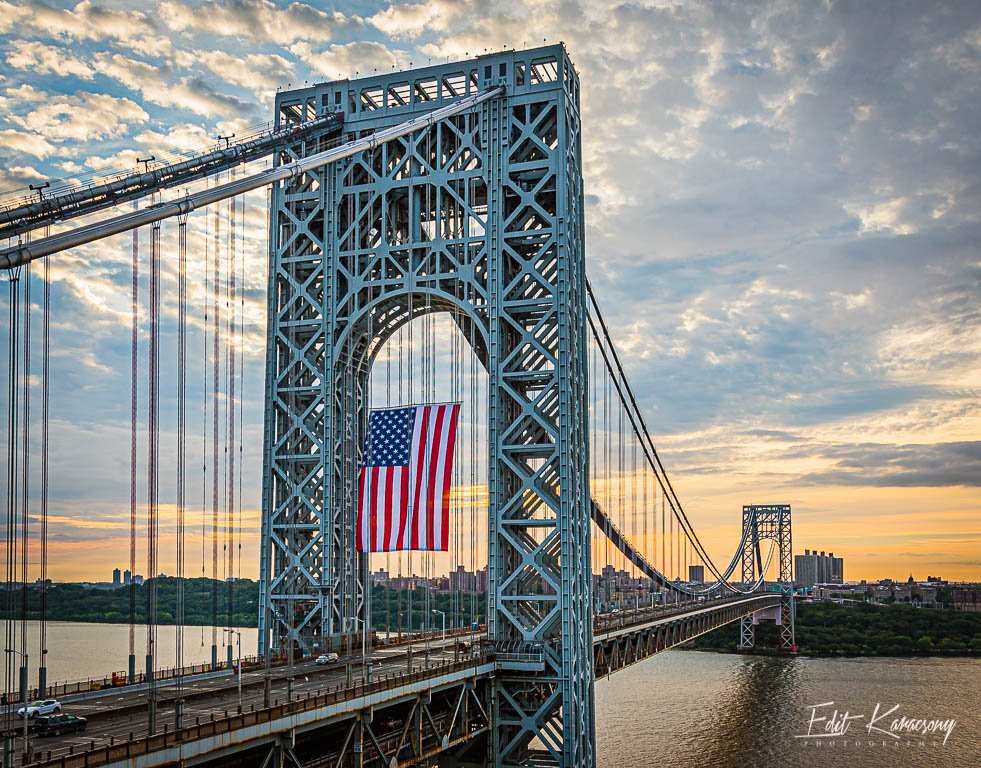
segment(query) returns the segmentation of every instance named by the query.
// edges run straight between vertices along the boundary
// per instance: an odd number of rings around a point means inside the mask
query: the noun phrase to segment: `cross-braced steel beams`
[[[743,509],[743,546],[741,556],[741,577],[745,586],[765,577],[760,541],[775,541],[778,560],[778,586],[784,596],[778,608],[772,615],[780,625],[782,647],[788,649],[795,648],[794,625],[795,604],[793,594],[791,515],[791,505],[745,505]],[[760,619],[760,614],[743,617],[740,622],[739,648],[752,648],[755,644],[755,622]]]
[[[484,102],[478,110],[440,121],[340,163],[314,170],[273,191],[262,563],[261,642],[281,651],[289,646],[312,651],[350,636],[368,612],[364,594],[366,563],[354,546],[357,466],[367,410],[366,383],[373,358],[398,327],[427,312],[451,311],[487,369],[489,399],[489,631],[492,641],[535,645],[543,649],[543,671],[504,667],[495,682],[490,748],[493,765],[525,764],[535,737],[543,747],[536,764],[588,766],[593,764],[592,657],[586,399],[586,319],[578,79],[563,47],[554,46],[360,80],[329,83],[277,97],[279,121],[302,120],[325,109],[343,109],[352,136],[391,126],[465,96],[503,83],[507,95]],[[293,150],[298,157],[313,150],[299,143]]]

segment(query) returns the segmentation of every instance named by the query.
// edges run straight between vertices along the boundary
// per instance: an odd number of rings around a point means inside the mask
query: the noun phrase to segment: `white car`
[[[339,660],[339,657],[337,653],[326,653],[326,654],[319,655],[315,661],[315,664],[320,665],[325,665],[330,664]]]
[[[61,706],[59,700],[47,700],[31,702],[25,707],[21,707],[17,710],[17,714],[21,717],[25,717],[25,712],[28,719],[41,715],[47,715],[60,712]]]

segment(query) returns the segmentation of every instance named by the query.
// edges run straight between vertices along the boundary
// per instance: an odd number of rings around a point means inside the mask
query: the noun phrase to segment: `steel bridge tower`
[[[781,648],[796,651],[795,630],[795,604],[793,592],[793,567],[791,524],[791,505],[747,505],[743,507],[743,546],[741,554],[741,579],[744,584],[751,584],[765,575],[760,542],[768,540],[775,542],[778,560],[778,587],[784,596],[778,608],[759,611],[743,617],[740,621],[739,648],[752,648],[755,644],[755,626],[761,620],[773,620],[780,626]]]
[[[345,133],[349,139],[391,126],[502,84],[506,91],[471,111],[424,126],[407,136],[279,184],[272,189],[261,571],[260,650],[321,649],[347,639],[367,617],[367,559],[356,554],[354,532],[359,454],[366,427],[368,374],[374,357],[398,327],[428,312],[453,311],[488,373],[489,595],[488,630],[492,642],[514,642],[539,651],[537,663],[500,662],[493,693],[493,731],[487,746],[489,765],[593,766],[594,728],[587,426],[586,306],[578,77],[563,45],[500,54],[404,72],[326,83],[277,95],[276,115],[279,126],[302,122],[329,111],[345,111]],[[304,139],[276,159],[279,164],[323,149],[323,139]]]

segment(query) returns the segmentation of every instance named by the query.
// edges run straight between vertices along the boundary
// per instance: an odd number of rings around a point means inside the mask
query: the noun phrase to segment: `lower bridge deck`
[[[531,648],[498,650],[449,638],[411,647],[381,647],[372,651],[370,671],[362,666],[360,654],[326,667],[307,662],[295,664],[292,673],[282,666],[271,671],[267,698],[263,671],[243,673],[241,695],[234,675],[188,680],[184,687],[184,728],[174,730],[176,694],[172,686],[158,691],[157,732],[149,736],[146,690],[114,689],[101,697],[66,703],[66,710],[89,718],[87,732],[64,736],[34,737],[32,756],[24,755],[17,732],[17,764],[41,768],[205,766],[237,766],[290,765],[314,768],[321,766],[394,766],[428,764],[437,754],[452,752],[462,760],[446,764],[466,765],[467,745],[479,753],[489,724],[488,693],[493,677],[544,669],[544,659]],[[596,617],[594,625],[594,661],[597,676],[609,674],[755,611],[780,605],[780,594],[760,593],[735,598],[658,607]]]

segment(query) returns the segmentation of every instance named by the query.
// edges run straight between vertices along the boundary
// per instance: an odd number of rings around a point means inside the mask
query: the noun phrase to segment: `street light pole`
[[[446,621],[446,617],[445,612],[436,609],[432,609],[432,613],[441,615],[442,625],[442,643],[445,651],[445,639]]]
[[[238,706],[238,714],[242,714],[242,675],[241,652],[241,632],[233,629],[225,629],[224,632],[232,634],[236,636],[237,655],[237,684]]]
[[[23,733],[24,755],[25,763],[33,759],[29,734],[28,700],[29,690],[29,654],[15,649],[5,649],[7,653],[13,653],[23,657],[23,664],[20,683],[23,708]]]
[[[355,622],[361,624],[362,654],[362,684],[372,681],[372,664],[368,653],[367,636],[367,626],[365,620],[355,616]]]

